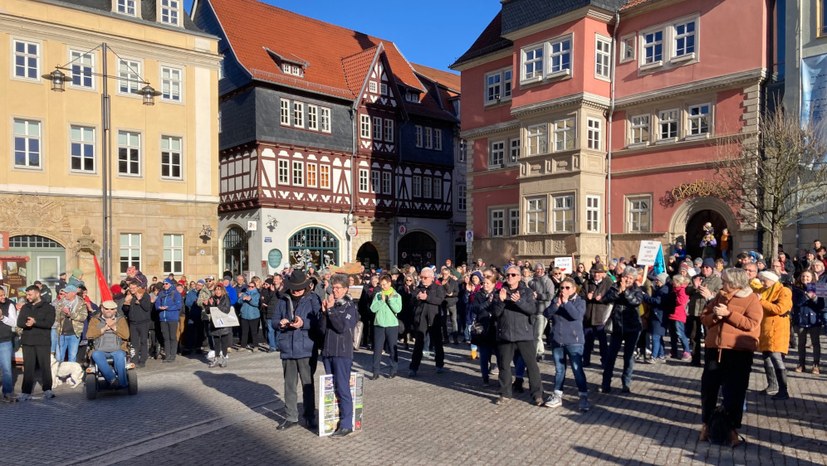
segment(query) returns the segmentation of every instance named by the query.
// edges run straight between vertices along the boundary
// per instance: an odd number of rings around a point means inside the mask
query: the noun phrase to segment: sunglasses
[[[509,273],[505,275],[508,275],[506,276],[513,277],[518,277],[521,275],[517,273]]]
[[[573,289],[573,287],[569,286],[564,286],[562,287],[561,288],[561,289],[565,289],[570,290],[568,289]]]

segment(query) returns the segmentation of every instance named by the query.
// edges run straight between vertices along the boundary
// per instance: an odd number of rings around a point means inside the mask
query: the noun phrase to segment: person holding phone
[[[321,304],[320,327],[324,337],[324,344],[322,354],[325,372],[333,376],[334,391],[339,405],[339,425],[331,436],[342,437],[349,435],[353,430],[353,405],[350,386],[350,380],[353,357],[353,333],[358,317],[357,306],[348,293],[347,275],[337,274],[330,279],[332,293]]]
[[[558,407],[562,405],[562,390],[565,377],[567,358],[571,366],[579,393],[579,409],[586,412],[591,408],[588,398],[588,390],[585,373],[583,369],[582,362],[585,338],[583,328],[583,320],[586,310],[586,301],[577,295],[577,284],[573,278],[565,277],[560,285],[558,295],[544,311],[545,316],[552,321],[552,352],[556,369],[553,394],[544,402],[546,407]]]

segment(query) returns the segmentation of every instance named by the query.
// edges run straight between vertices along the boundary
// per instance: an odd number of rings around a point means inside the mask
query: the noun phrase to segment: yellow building
[[[197,29],[186,14],[181,0],[74,0],[3,0],[0,15],[0,128],[0,263],[5,283],[18,288],[37,280],[56,281],[59,272],[80,269],[94,300],[97,296],[92,253],[100,254],[104,239],[104,193],[111,193],[111,282],[119,282],[128,265],[137,265],[148,277],[173,273],[193,278],[218,272],[218,244],[211,233],[217,231],[218,182],[217,170],[218,126],[217,86],[220,61],[216,38]],[[49,76],[59,66],[66,77],[65,92],[55,92]],[[153,105],[144,105],[141,90],[147,83],[158,92]],[[110,100],[108,139],[101,98],[106,84]],[[108,159],[110,184],[105,188],[104,167]],[[109,150],[104,150],[103,139],[109,140]]]

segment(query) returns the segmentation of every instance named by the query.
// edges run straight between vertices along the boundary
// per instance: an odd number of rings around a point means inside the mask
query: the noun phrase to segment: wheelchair
[[[109,384],[103,376],[92,357],[95,348],[90,340],[87,355],[87,365],[84,380],[87,400],[95,400],[100,392],[126,390],[130,396],[138,394],[138,378],[135,364],[131,360],[133,352],[130,344],[126,353],[126,361],[127,387],[114,387]],[[107,362],[114,371],[114,362],[112,356],[107,356]]]

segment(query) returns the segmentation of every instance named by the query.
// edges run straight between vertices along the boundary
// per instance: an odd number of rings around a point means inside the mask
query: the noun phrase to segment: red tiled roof
[[[437,69],[419,64],[411,63],[412,66],[416,72],[437,83],[451,91],[457,94],[461,93],[460,74]]]
[[[366,73],[376,47],[383,42],[388,62],[396,81],[417,89],[423,89],[411,67],[392,42],[311,18],[253,0],[208,0],[216,15],[238,61],[252,74],[253,78],[342,98],[353,99],[360,88],[366,75],[356,76],[361,69]],[[270,55],[268,49],[281,56],[307,64],[302,78],[284,74]]]

